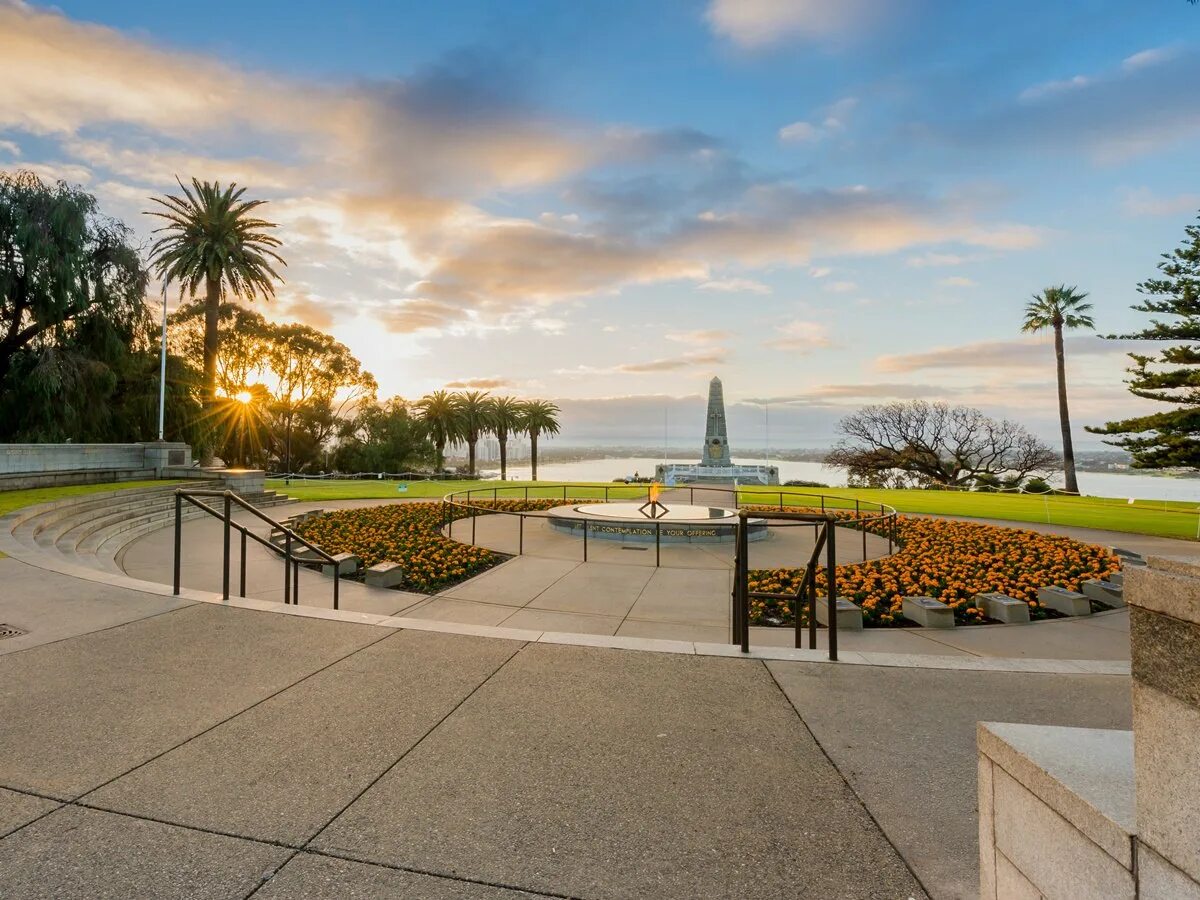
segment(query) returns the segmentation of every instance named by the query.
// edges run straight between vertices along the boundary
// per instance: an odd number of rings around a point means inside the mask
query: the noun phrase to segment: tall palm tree
[[[444,454],[447,443],[457,440],[461,437],[461,419],[458,408],[456,395],[443,390],[438,390],[421,398],[415,405],[426,428],[434,444],[436,452],[436,467],[439,472],[444,466]]]
[[[537,453],[538,437],[542,434],[553,435],[559,433],[560,427],[557,417],[560,412],[559,407],[549,401],[535,400],[524,403],[523,429],[530,436],[530,443],[532,474],[532,480],[537,481]]]
[[[1063,333],[1064,329],[1094,328],[1094,321],[1088,313],[1092,308],[1092,304],[1084,302],[1088,295],[1075,287],[1063,285],[1046,287],[1026,304],[1022,332],[1034,333],[1049,328],[1053,328],[1057,370],[1058,399],[1063,448],[1065,490],[1071,493],[1078,493],[1078,489],[1068,409]]]
[[[524,426],[524,404],[510,395],[491,399],[491,426],[499,442],[501,473],[501,480],[507,480],[507,440],[511,434],[520,433]]]
[[[461,439],[466,443],[468,450],[468,468],[471,476],[476,475],[476,446],[479,439],[492,430],[492,402],[487,391],[468,391],[455,395],[457,409],[460,417],[461,427]]]
[[[193,177],[190,188],[177,179],[183,195],[150,198],[163,208],[146,213],[168,222],[153,233],[161,235],[150,248],[151,264],[167,286],[175,282],[193,298],[203,286],[205,310],[205,329],[203,353],[203,399],[206,413],[211,417],[216,405],[216,366],[220,343],[219,314],[221,300],[227,293],[246,300],[274,298],[275,281],[282,281],[273,264],[287,265],[275,250],[282,242],[265,230],[276,227],[275,223],[258,218],[255,211],[267,201],[242,199],[245,189],[231,183],[223,190],[218,182],[202,182]]]

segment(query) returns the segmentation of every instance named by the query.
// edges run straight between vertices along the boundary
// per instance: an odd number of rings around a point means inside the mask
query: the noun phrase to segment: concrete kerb
[[[745,655],[735,645],[624,636],[546,632],[498,626],[484,626],[283,604],[252,598],[231,597],[227,602],[217,593],[184,589],[178,595],[181,599],[253,610],[391,628],[461,634],[527,642],[581,645],[614,649],[763,660],[787,660],[829,665],[856,665],[1056,674],[1098,674],[1129,675],[1130,664],[1124,661],[1102,660],[1006,658],[842,651],[837,662],[828,661],[825,651],[775,647],[753,648]],[[171,586],[72,564],[68,559],[49,552],[35,550],[15,538],[12,530],[31,516],[36,508],[24,508],[0,519],[0,551],[32,566],[83,580],[158,596],[175,596]]]

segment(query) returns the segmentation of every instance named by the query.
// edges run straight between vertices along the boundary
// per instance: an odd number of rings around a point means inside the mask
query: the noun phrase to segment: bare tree
[[[1058,458],[1054,451],[1020,425],[1007,420],[995,420],[973,408],[921,401],[911,401],[868,406],[842,419],[839,426],[844,437],[825,459],[826,464],[847,468],[853,482],[892,487],[940,485],[947,486],[970,486],[981,478],[997,477],[1016,485],[1030,474],[1046,472],[1057,464]]]

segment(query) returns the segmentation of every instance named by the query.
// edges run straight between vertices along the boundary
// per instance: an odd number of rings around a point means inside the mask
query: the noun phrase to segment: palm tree
[[[455,395],[456,405],[461,421],[461,437],[468,447],[468,468],[471,476],[476,475],[476,447],[478,440],[492,429],[492,402],[487,391],[468,391]]]
[[[1094,320],[1086,313],[1092,309],[1092,304],[1083,302],[1088,295],[1064,284],[1045,288],[1026,305],[1022,332],[1034,333],[1049,328],[1053,328],[1057,370],[1058,399],[1063,446],[1065,485],[1066,492],[1078,493],[1067,397],[1063,333],[1064,328],[1094,328]]]
[[[161,235],[150,249],[151,264],[167,286],[175,282],[193,298],[204,286],[205,324],[203,355],[203,400],[206,413],[211,417],[216,404],[216,366],[220,343],[219,314],[221,299],[228,293],[247,300],[274,298],[274,283],[281,280],[272,263],[287,264],[275,250],[282,243],[264,230],[276,227],[274,223],[256,217],[255,211],[267,201],[242,199],[245,190],[232,183],[222,191],[219,182],[202,182],[193,177],[190,188],[176,179],[184,195],[150,198],[164,208],[146,213],[168,222],[154,231]]]
[[[532,480],[537,481],[537,448],[538,438],[540,434],[554,435],[559,433],[560,427],[557,417],[560,412],[559,407],[549,401],[535,400],[524,403],[523,428],[530,438],[530,443],[532,474]]]
[[[457,440],[461,437],[461,419],[458,408],[456,395],[443,390],[439,390],[425,396],[414,405],[420,413],[420,419],[425,425],[435,446],[436,454],[436,468],[440,472],[444,466],[444,454],[447,443]]]
[[[507,480],[507,441],[510,434],[518,433],[524,428],[524,404],[511,396],[505,396],[491,399],[491,414],[492,428],[499,442],[501,473],[501,480]]]

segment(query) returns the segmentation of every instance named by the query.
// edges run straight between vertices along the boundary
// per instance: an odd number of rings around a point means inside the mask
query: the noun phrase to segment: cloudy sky
[[[269,201],[290,266],[269,317],[304,321],[337,335],[374,371],[385,393],[413,397],[442,386],[474,386],[561,401],[570,440],[659,441],[664,408],[688,441],[702,428],[702,393],[714,373],[749,431],[767,400],[776,445],[826,444],[838,415],[865,402],[917,397],[971,403],[1054,434],[1053,356],[1048,341],[1018,335],[1023,301],[1042,286],[1066,281],[1090,292],[1102,334],[1137,328],[1136,288],[1200,209],[1200,10],[1180,0],[1011,0],[711,0],[416,3],[306,0],[169,4],[130,0],[68,0],[53,7],[0,0],[0,165],[85,185],[109,211],[148,235],[147,197],[171,189],[175,176],[237,181]],[[1086,424],[1142,409],[1122,388],[1125,346],[1081,335],[1067,343],[1076,428]]]

